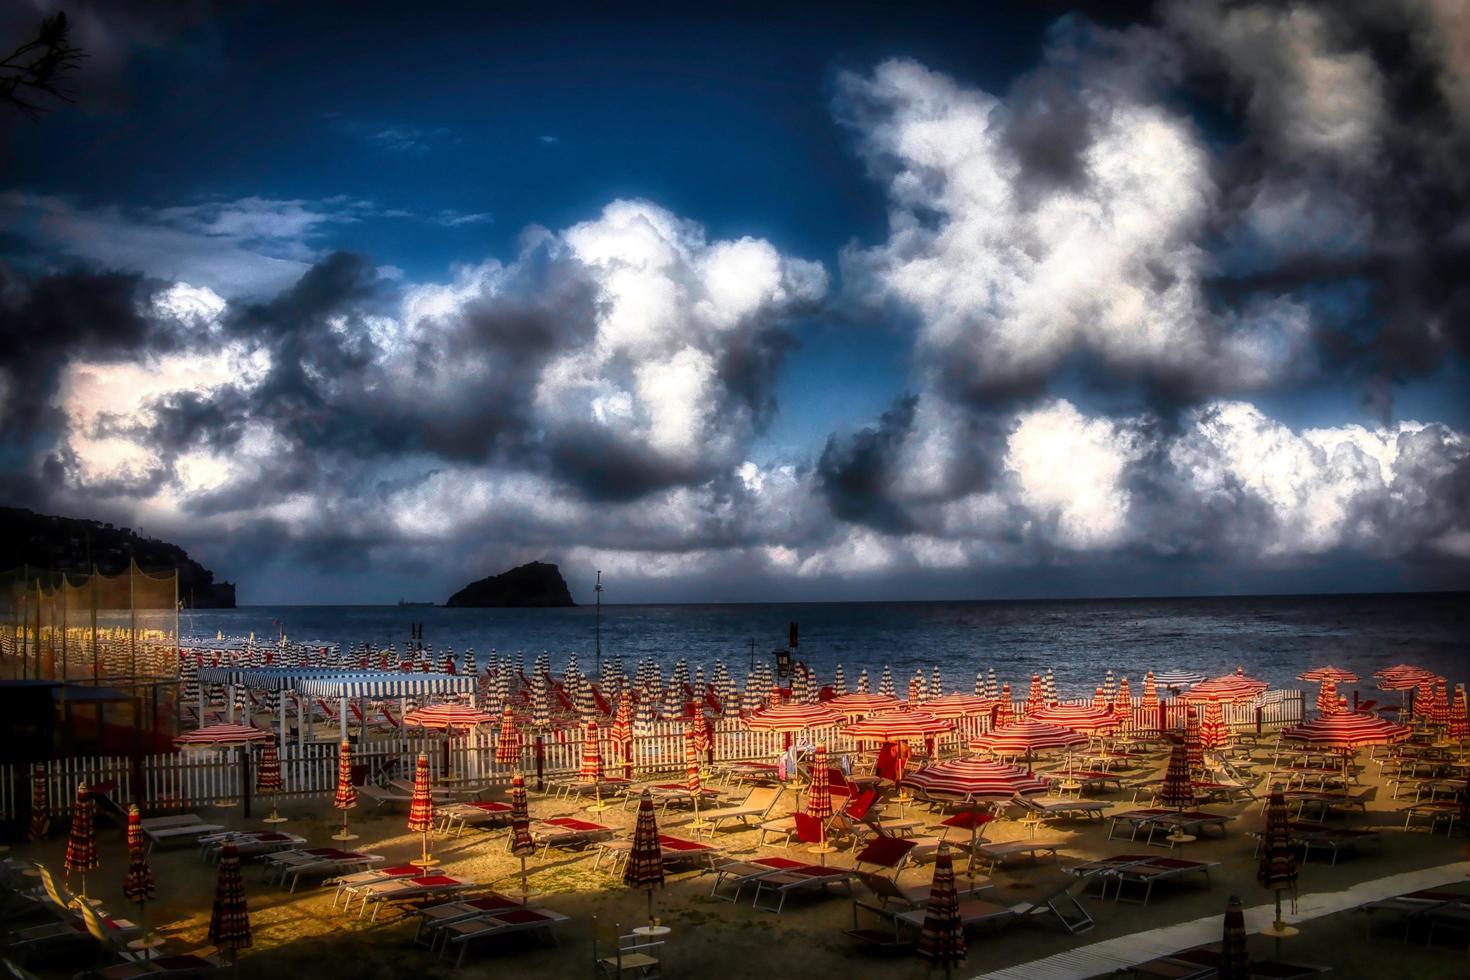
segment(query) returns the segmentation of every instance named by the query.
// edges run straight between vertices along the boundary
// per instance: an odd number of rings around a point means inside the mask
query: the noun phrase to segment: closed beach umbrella
[[[879,693],[892,698],[896,698],[896,692],[890,667],[885,664],[880,678],[879,689]]]
[[[993,666],[986,669],[986,692],[987,696],[994,698],[999,696],[999,689]]]
[[[858,680],[855,689],[856,693],[860,693],[865,694],[870,693],[869,688],[869,680],[867,668],[865,667],[860,669]]]
[[[215,894],[208,931],[209,942],[233,960],[239,949],[248,948],[252,943],[250,922],[239,858],[234,844],[226,843],[222,849],[219,862]]]
[[[966,958],[966,946],[949,846],[941,843],[936,859],[935,868],[922,928],[917,944],[917,954],[933,967],[943,968],[946,977],[950,976],[953,968]]]
[[[1317,711],[1321,714],[1333,714],[1339,710],[1336,682],[1330,677],[1325,677],[1321,680],[1316,705]]]
[[[702,710],[696,711],[692,720],[692,730],[695,749],[701,759],[710,757],[713,741],[713,737],[707,717]]]
[[[1182,811],[1195,805],[1196,801],[1188,761],[1187,751],[1183,745],[1175,744],[1172,749],[1159,796],[1160,805]]]
[[[1092,708],[1100,711],[1109,712],[1111,705],[1111,696],[1101,685],[1095,688],[1093,697],[1091,703]]]
[[[1044,703],[1054,703],[1058,700],[1056,690],[1056,684],[1055,675],[1053,669],[1048,667],[1042,679],[1043,683]]]
[[[348,828],[348,820],[347,811],[357,806],[358,796],[355,786],[352,781],[352,771],[353,765],[351,744],[347,741],[342,741],[339,746],[338,772],[337,785],[333,800],[333,807],[342,811],[342,830],[332,838],[341,841],[357,840],[357,835],[351,834]]]
[[[514,766],[519,762],[522,744],[522,740],[516,725],[512,708],[507,705],[501,713],[501,721],[497,737],[495,753],[495,762],[499,765]]]
[[[910,679],[908,687],[908,700],[910,704],[917,704],[925,700],[927,696],[927,688],[922,669],[917,669],[914,677]]]
[[[1128,677],[1124,675],[1120,680],[1116,695],[1111,705],[1113,712],[1126,720],[1132,720],[1132,696]]]
[[[974,759],[955,759],[922,768],[906,777],[906,783],[929,792],[945,793],[972,798],[1009,799],[1017,795],[1034,795],[1045,792],[1051,787],[1049,781],[1022,768],[990,760]]]
[[[984,697],[988,694],[984,679],[984,674],[982,670],[977,669],[973,692],[977,697]]]
[[[80,896],[86,897],[86,873],[99,867],[95,830],[95,802],[88,792],[86,784],[79,783],[64,860],[64,868],[68,877],[73,871],[81,875]]]
[[[1140,709],[1143,719],[1143,729],[1148,730],[1155,730],[1159,712],[1159,699],[1157,689],[1157,682],[1154,672],[1150,670],[1144,675],[1143,688],[1140,705]]]
[[[1210,701],[1205,704],[1204,716],[1201,722],[1199,732],[1201,749],[1214,751],[1223,748],[1229,741],[1230,733],[1224,721],[1222,705],[1217,701]]]
[[[423,848],[420,865],[427,867],[431,862],[428,845],[428,834],[432,827],[434,819],[434,804],[431,791],[429,765],[427,756],[421,752],[417,759],[407,827],[412,832],[421,833]]]
[[[1460,741],[1470,737],[1470,717],[1467,717],[1467,702],[1464,684],[1457,684],[1452,705],[1449,716],[1447,734],[1450,739]]]
[[[993,725],[994,729],[999,729],[1013,725],[1015,716],[1013,699],[1008,682],[1003,682],[1001,689],[1000,696],[997,702]]]
[[[1298,874],[1296,858],[1290,840],[1290,821],[1283,793],[1278,789],[1273,789],[1268,798],[1265,816],[1265,827],[1261,838],[1257,880],[1262,887],[1273,891],[1275,898],[1275,924],[1279,932],[1281,925],[1281,891],[1291,891],[1294,897]]]
[[[648,916],[651,924],[653,919],[653,890],[664,885],[664,872],[662,854],[652,800],[646,789],[640,800],[631,851],[624,867],[623,880],[627,887],[647,890]]]
[[[1432,722],[1435,726],[1443,728],[1448,726],[1449,722],[1450,710],[1446,679],[1442,677],[1437,677],[1434,683],[1432,706]]]
[[[155,897],[155,879],[147,862],[142,830],[140,811],[136,805],[130,805],[129,810],[126,836],[129,862],[123,885],[123,895],[129,900],[141,906]]]
[[[582,760],[578,775],[582,782],[600,783],[604,775],[600,745],[600,731],[596,721],[588,719],[584,733]]]
[[[632,704],[628,693],[624,692],[619,699],[609,737],[619,748],[624,766],[624,778],[632,778],[632,751],[633,741]]]
[[[1422,723],[1429,723],[1432,718],[1432,711],[1434,678],[1428,678],[1419,683],[1414,689],[1411,713],[1414,719]]]
[[[511,792],[510,841],[510,852],[521,860],[521,895],[524,901],[531,894],[528,887],[526,859],[536,849],[530,830],[530,822],[527,795],[523,776],[518,771],[513,776]]]
[[[1231,895],[1225,913],[1218,974],[1219,980],[1250,980],[1251,974],[1242,903],[1239,897]]]
[[[283,822],[276,809],[276,797],[283,788],[282,771],[275,740],[261,742],[261,756],[256,772],[256,791],[261,794],[270,794],[272,798],[272,811],[266,819],[268,823]]]
[[[840,663],[835,666],[833,677],[832,686],[834,695],[839,696],[847,693],[845,677],[843,665]]]
[[[1032,717],[1045,706],[1046,701],[1041,679],[1039,674],[1033,673],[1028,693],[1024,707],[1024,712],[1027,717]]]
[[[46,772],[43,766],[35,765],[32,771],[32,801],[28,832],[29,840],[42,840],[48,835],[50,827],[49,800]]]
[[[1186,719],[1184,745],[1189,772],[1192,778],[1202,778],[1204,771],[1203,748],[1199,715],[1194,705],[1190,704],[1186,709]]]

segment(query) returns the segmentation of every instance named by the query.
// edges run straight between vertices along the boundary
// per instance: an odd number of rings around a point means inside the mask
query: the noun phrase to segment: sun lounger
[[[522,907],[520,902],[499,894],[489,894],[466,900],[442,903],[424,907],[417,910],[418,920],[413,941],[437,949],[438,939],[434,932],[448,923],[475,918],[490,913]]]
[[[144,827],[143,831],[149,842],[150,849],[167,843],[181,841],[196,842],[203,836],[220,832],[225,830],[223,825],[200,822],[192,822],[185,824],[152,828]]]
[[[1249,963],[1249,975],[1260,980],[1294,980],[1327,972],[1329,968],[1322,966],[1266,960],[1254,960]],[[1177,953],[1167,959],[1180,963],[1197,965],[1211,968],[1217,972],[1222,964],[1221,952],[1218,943]]]
[[[1218,867],[1220,862],[1205,862],[1165,856],[1155,856],[1145,861],[1125,864],[1110,873],[1116,884],[1114,901],[1128,901],[1146,905],[1151,897],[1155,883],[1184,877],[1193,873],[1203,876],[1206,889],[1210,886],[1210,869]],[[1129,884],[1138,885],[1142,890],[1142,897],[1135,899],[1123,899],[1123,887]]]
[[[436,810],[436,815],[440,820],[440,830],[447,834],[452,830],[455,836],[461,836],[465,827],[484,825],[497,826],[509,822],[511,807],[507,803],[487,801],[473,801],[469,802],[451,804]]]
[[[1381,835],[1375,831],[1338,828],[1312,823],[1295,822],[1290,825],[1290,843],[1303,847],[1303,860],[1309,859],[1313,848],[1330,851],[1332,855],[1331,863],[1335,865],[1339,852],[1344,849],[1355,849],[1366,843],[1381,844]]]
[[[1424,819],[1428,824],[1429,833],[1433,834],[1443,823],[1447,835],[1452,834],[1454,826],[1460,815],[1460,802],[1444,800],[1417,802],[1397,811],[1404,814],[1404,829],[1409,830],[1414,819]]]
[[[146,818],[141,819],[141,825],[145,831],[151,829],[159,829],[207,823],[204,819],[195,814],[180,814],[180,815]]]
[[[1101,821],[1109,804],[1103,801],[1060,798],[1033,798],[1017,797],[1016,802],[1027,812],[1037,814],[1042,820],[1057,819],[1080,819]]]
[[[756,888],[752,903],[753,907],[780,914],[789,895],[796,892],[827,894],[827,889],[834,885],[840,885],[846,889],[848,896],[852,895],[851,882],[855,875],[855,871],[808,864],[755,879]],[[762,895],[771,893],[777,900],[774,906],[761,904]]]
[[[475,881],[444,874],[432,874],[362,885],[356,889],[362,900],[358,918],[362,917],[370,905],[373,911],[369,921],[375,921],[382,906],[420,900],[431,897],[444,897],[464,892],[476,886]]]
[[[1004,905],[976,898],[961,898],[959,902],[959,915],[962,926],[966,928],[983,922],[1013,919],[1021,914],[1017,907]],[[899,922],[907,924],[918,930],[922,929],[927,910],[921,908],[898,913],[894,916]]]
[[[225,845],[230,844],[234,846],[238,855],[243,858],[266,855],[278,851],[294,849],[307,843],[306,838],[294,834],[265,831],[261,832],[230,833],[200,838],[201,853],[207,861],[217,860]]]
[[[378,806],[402,804],[407,805],[413,801],[411,792],[406,794],[396,790],[386,789],[370,783],[357,787],[358,796],[373,801],[374,805]]]
[[[774,808],[782,793],[782,788],[778,787],[756,787],[751,789],[744,800],[732,806],[703,811],[700,818],[711,825],[705,829],[705,834],[711,837],[728,822],[739,820],[743,828],[748,828],[753,818],[757,823],[764,820]]]
[[[1466,892],[1443,889],[1424,889],[1402,895],[1373,901],[1358,906],[1356,911],[1370,916],[1365,932],[1372,938],[1374,921],[1387,916],[1395,916],[1408,928],[1413,922],[1422,920],[1423,914],[1435,908],[1465,901],[1470,897]]]
[[[364,852],[348,851],[335,848],[316,848],[308,850],[287,850],[265,855],[263,859],[267,879],[277,878],[282,886],[290,879],[289,891],[294,893],[302,875],[329,877],[358,870],[385,860],[383,856]]]
[[[323,881],[323,887],[335,886],[333,909],[346,895],[345,908],[350,909],[351,902],[357,895],[356,889],[370,884],[440,873],[443,869],[436,867],[422,867],[417,865],[403,864],[367,871],[357,872]]]
[[[744,886],[766,876],[807,866],[807,863],[784,857],[769,857],[745,861],[729,862],[714,868],[715,880],[710,893],[710,897],[734,903],[738,901]]]
[[[616,831],[610,826],[568,817],[546,819],[532,824],[529,829],[534,843],[542,848],[543,859],[552,847],[567,849],[581,849],[600,840],[611,837]],[[507,849],[509,846],[509,835],[507,835]]]
[[[565,915],[545,908],[521,908],[487,914],[481,917],[449,923],[442,929],[445,937],[440,956],[446,956],[451,946],[459,947],[455,965],[462,965],[465,954],[471,944],[482,939],[523,932],[545,931],[559,945],[554,928],[571,920]]]
[[[993,873],[995,869],[1003,864],[1006,858],[1018,855],[1029,855],[1034,862],[1040,853],[1049,853],[1055,860],[1059,848],[1064,847],[1066,842],[1056,841],[1041,841],[1027,840],[1010,842],[978,843],[976,849],[979,856],[988,861],[987,873]]]
[[[227,965],[216,957],[187,953],[178,955],[158,956],[98,969],[92,972],[100,980],[175,980],[201,977],[223,972]]]

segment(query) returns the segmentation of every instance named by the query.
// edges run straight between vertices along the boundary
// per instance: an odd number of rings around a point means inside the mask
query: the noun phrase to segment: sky
[[[720,4],[684,11],[634,5],[316,4],[21,1],[0,11],[0,45],[20,43],[48,12],[65,8],[84,56],[71,101],[32,118],[0,106],[0,503],[118,523],[182,545],[254,604],[441,600],[467,581],[531,560],[557,561],[581,601],[601,568],[609,601],[851,600],[1453,589],[1470,581],[1470,16],[1459,0],[921,5]]]

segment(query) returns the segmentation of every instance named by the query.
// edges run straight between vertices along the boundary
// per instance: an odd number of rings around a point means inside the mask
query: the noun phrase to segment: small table
[[[662,925],[648,925],[633,928],[630,933],[645,938],[657,938],[669,935],[672,931],[670,927]]]
[[[141,937],[128,943],[127,948],[131,950],[145,953],[144,959],[151,958],[152,951],[164,945],[167,940],[156,934]]]

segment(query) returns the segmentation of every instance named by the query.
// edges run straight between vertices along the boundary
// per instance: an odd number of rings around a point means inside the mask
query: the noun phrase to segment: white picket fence
[[[0,820],[12,820],[29,811],[32,792],[31,772],[37,763],[44,768],[49,809],[53,816],[68,813],[80,785],[112,784],[111,797],[123,806],[135,803],[148,812],[225,803],[241,799],[246,788],[241,779],[249,772],[239,749],[194,750],[156,755],[50,759],[35,763],[0,765]],[[582,762],[584,729],[570,726],[524,739],[519,760],[510,765],[495,762],[496,732],[492,729],[445,743],[442,738],[397,736],[371,739],[354,747],[354,765],[365,767],[368,778],[380,782],[393,777],[411,778],[414,760],[421,753],[427,757],[433,778],[449,773],[487,784],[508,784],[515,769],[531,779],[553,779],[577,772]],[[285,798],[325,797],[335,793],[339,749],[336,741],[301,744],[288,743],[280,756]],[[1273,731],[1302,720],[1305,698],[1301,691],[1269,691],[1254,704],[1223,706],[1226,725],[1237,731]],[[787,737],[781,733],[748,731],[737,718],[720,718],[712,724],[713,761],[772,760],[784,749]],[[651,734],[635,735],[629,761],[636,776],[683,770],[685,763],[684,724],[659,721]],[[835,756],[861,748],[834,728],[808,732],[801,741],[824,745]],[[958,746],[988,728],[988,718],[963,719],[958,729],[937,739],[940,747]],[[618,773],[627,763],[603,727],[599,746],[607,773]],[[1159,717],[1145,718],[1136,698],[1122,731],[1157,728]],[[1183,727],[1185,705],[1171,698],[1163,703],[1162,715],[1168,728]],[[1015,703],[1019,715],[1025,702]]]

